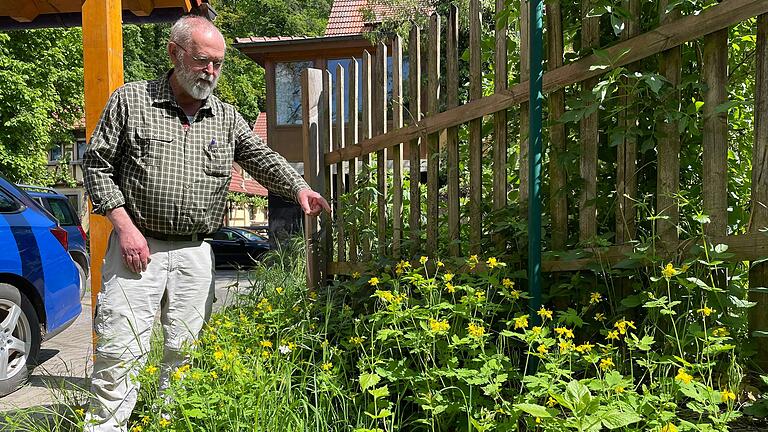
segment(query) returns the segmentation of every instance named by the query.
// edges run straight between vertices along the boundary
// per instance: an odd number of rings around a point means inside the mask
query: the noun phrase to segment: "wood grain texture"
[[[507,206],[507,167],[508,129],[508,113],[506,109],[495,113],[494,118],[493,165],[493,210],[501,210]],[[494,92],[499,93],[508,89],[508,71],[507,34],[508,20],[502,14],[505,8],[505,0],[496,0],[495,46],[494,59]],[[497,233],[493,239],[495,247],[499,250],[505,250],[505,239],[503,235]]]
[[[453,256],[461,255],[460,240],[459,175],[459,136],[458,127],[454,126],[447,129],[446,145],[447,161],[447,202],[448,220],[449,254]],[[446,84],[447,110],[459,106],[459,52],[459,25],[458,8],[454,5],[450,10],[447,28],[446,55]]]
[[[410,202],[409,209],[409,231],[410,253],[414,257],[420,249],[421,215],[420,173],[421,165],[420,141],[421,137],[418,134],[407,138],[409,145],[409,178],[410,182],[409,197]],[[422,118],[421,85],[421,62],[420,29],[414,25],[410,31],[408,51],[409,61],[409,124],[413,127],[417,127]],[[395,129],[395,132],[404,130],[406,129]]]
[[[362,76],[361,80],[362,92],[362,119],[361,123],[362,131],[362,140],[369,140],[373,135],[373,120],[372,116],[373,108],[373,89],[372,72],[373,62],[370,52],[364,51],[362,59]],[[372,225],[370,209],[371,207],[371,197],[369,193],[365,192],[361,195],[360,205],[362,209],[363,216],[362,225],[363,230],[368,231]],[[361,155],[361,168],[365,174],[362,180],[362,186],[365,188],[371,185],[372,181],[371,174],[372,170],[370,153]],[[370,261],[372,255],[371,246],[370,234],[367,233],[361,237],[362,260],[366,262]]]
[[[525,92],[526,96],[519,104],[520,127],[519,140],[519,159],[518,163],[519,175],[519,201],[522,207],[520,214],[526,214],[529,190],[529,122],[528,84],[530,72],[530,50],[529,4],[529,0],[520,0],[519,36],[520,40],[520,64],[519,77],[520,83],[514,89]]]
[[[551,93],[548,100],[549,106],[549,128],[550,136],[549,159],[548,165],[550,188],[549,206],[552,219],[551,238],[551,250],[565,250],[568,234],[568,218],[566,181],[566,172],[562,161],[566,151],[567,143],[566,126],[558,121],[565,112],[565,91],[561,89]],[[564,49],[561,6],[559,2],[546,3],[546,19],[548,43],[548,66],[551,71],[564,65]]]
[[[392,254],[395,259],[399,259],[401,255],[401,246],[403,235],[403,149],[402,143],[398,143],[391,149],[393,166],[392,177],[392,226],[393,230],[392,243]],[[403,127],[403,57],[402,40],[400,36],[395,36],[392,41],[392,98],[392,128],[397,129]]]
[[[345,176],[344,161],[341,161],[336,164],[336,178],[333,196],[333,207],[337,238],[337,257],[338,261],[345,261],[347,244],[346,239],[345,224],[343,216],[344,210],[342,196],[345,192]],[[345,147],[345,110],[346,106],[345,95],[346,84],[344,67],[338,63],[336,70],[336,85],[334,91],[334,95],[336,103],[336,132],[333,137],[333,149],[337,150]]]
[[[426,251],[428,255],[435,255],[437,248],[439,197],[439,130],[427,135],[427,220],[426,224],[427,238]],[[439,111],[440,85],[441,33],[441,20],[439,15],[435,13],[430,18],[428,55],[427,62],[428,95],[427,100],[427,116],[435,116]]]
[[[469,200],[469,246],[471,254],[480,254],[482,225],[482,118],[477,118],[469,121],[469,171],[470,175]],[[469,94],[470,100],[480,100],[482,96],[482,78],[481,25],[482,21],[480,0],[470,0],[470,31],[469,44],[470,56],[469,75],[470,83]]]
[[[374,136],[383,135],[387,130],[387,46],[381,41],[377,46],[373,75],[375,79],[373,108],[374,122]],[[377,202],[376,211],[377,215],[376,232],[379,256],[386,256],[389,242],[387,234],[387,201],[388,149],[384,148],[377,151],[376,158]]]
[[[359,65],[357,60],[353,58],[350,60],[349,75],[349,88],[348,97],[349,117],[346,131],[345,146],[358,144],[359,140],[359,99],[358,95],[359,89],[359,84],[358,75]],[[348,227],[349,245],[349,261],[353,263],[357,261],[359,252],[358,248],[359,242],[358,221],[354,220]],[[356,194],[358,181],[357,176],[357,170],[358,162],[357,158],[352,158],[349,162],[349,186],[350,206],[354,208],[357,204],[357,196]]]
[[[708,235],[717,236],[722,236],[726,234],[727,226],[727,190],[728,178],[727,174],[728,132],[728,111],[720,109],[722,104],[726,103],[728,99],[728,29],[724,29],[705,36],[703,52],[704,59],[703,70],[703,80],[707,87],[704,95],[702,148],[703,166],[703,190],[704,210],[710,217],[710,223],[705,225],[705,231]]]
[[[309,186],[316,190],[323,190],[325,181],[323,177],[324,170],[321,166],[323,156],[322,147],[322,138],[320,133],[322,96],[323,92],[323,71],[311,68],[302,72],[302,129],[304,156],[304,176]],[[316,218],[305,216],[304,224],[305,230],[307,265],[307,285],[311,288],[318,288],[321,284],[322,272],[321,268],[323,260],[321,254],[323,250],[319,233],[319,226]]]
[[[582,186],[579,199],[579,241],[586,244],[597,235],[597,207],[595,201],[597,193],[597,179],[599,135],[599,110],[595,110],[592,114],[586,115],[580,122],[580,174],[582,181]],[[588,52],[600,46],[599,17],[588,17],[592,7],[592,0],[582,0],[582,21],[581,42],[583,51]],[[598,82],[598,78],[594,77],[584,81],[581,86],[582,99],[586,101],[595,101],[592,92]]]

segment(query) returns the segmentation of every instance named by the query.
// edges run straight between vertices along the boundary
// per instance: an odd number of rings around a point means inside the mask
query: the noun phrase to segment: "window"
[[[64,154],[63,149],[63,145],[61,144],[57,144],[49,150],[49,162],[58,162],[62,159]]]
[[[277,125],[300,125],[302,121],[301,92],[301,74],[303,70],[312,67],[312,62],[308,61],[303,61],[299,62],[293,62],[277,63],[275,73]]]
[[[75,148],[75,157],[74,161],[77,162],[81,162],[83,159],[84,155],[87,145],[87,143],[85,139],[79,139],[76,141]]]
[[[70,209],[68,200],[53,198],[47,199],[50,211],[62,226],[71,226],[78,225],[77,220],[71,209]]]
[[[80,207],[80,203],[79,196],[75,194],[68,194],[66,195],[65,195],[71,207],[76,213],[79,218]]]
[[[19,203],[10,195],[4,190],[0,189],[0,213],[7,213],[14,212],[18,211],[21,207]]]

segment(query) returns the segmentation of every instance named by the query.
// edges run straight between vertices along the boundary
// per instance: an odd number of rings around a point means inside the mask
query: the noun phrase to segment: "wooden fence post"
[[[519,201],[521,205],[520,214],[527,215],[529,180],[529,165],[528,161],[529,155],[529,139],[528,135],[529,123],[529,102],[527,100],[519,105],[520,118],[519,147],[519,160],[518,164],[519,174]],[[530,63],[529,52],[530,48],[529,13],[529,0],[520,0],[520,23],[519,27],[520,47],[520,62],[519,79],[521,85],[528,82],[530,73]]]
[[[439,132],[427,135],[427,249],[428,255],[434,256],[437,250],[439,187]],[[433,116],[439,112],[440,84],[441,34],[440,35],[441,20],[438,14],[434,13],[430,20],[427,66],[428,89],[427,106],[428,115]]]
[[[479,255],[481,246],[482,218],[482,117],[469,121],[469,161],[470,181],[469,204],[470,210],[469,227],[470,253]],[[481,28],[482,22],[480,0],[470,0],[470,35],[469,39],[470,61],[469,75],[470,81],[469,97],[470,101],[477,100],[482,97],[482,79]]]
[[[323,95],[323,70],[310,68],[302,71],[302,112],[303,116],[302,129],[304,161],[304,177],[310,187],[317,191],[323,191],[325,187],[325,176],[324,152],[322,146],[321,130],[323,113],[321,108]],[[327,273],[325,267],[326,263],[324,237],[319,231],[319,226],[317,218],[305,216],[304,224],[305,230],[307,266],[307,284],[309,288],[318,288],[322,283],[323,278]]]
[[[580,121],[580,173],[583,183],[580,195],[579,210],[579,239],[582,243],[590,240],[597,235],[597,211],[595,202],[597,190],[598,151],[599,139],[599,115],[597,110],[586,116]],[[582,50],[589,50],[599,47],[600,43],[599,25],[600,21],[599,17],[588,17],[593,3],[589,0],[582,0],[582,30],[581,34]],[[584,100],[591,101],[593,97],[592,93],[593,89],[598,82],[598,78],[590,78],[582,83],[582,96]]]
[[[359,87],[358,73],[359,67],[357,60],[352,58],[350,62],[349,79],[349,101],[348,105],[349,113],[348,130],[347,128],[345,142],[347,146],[358,144],[359,124],[359,99],[358,95]],[[349,184],[350,206],[356,207],[359,202],[356,195],[357,187],[357,172],[358,158],[352,158],[349,162]],[[349,262],[356,263],[358,259],[358,249],[359,241],[358,230],[356,221],[349,228]]]
[[[409,170],[410,187],[409,194],[410,205],[409,214],[409,227],[410,255],[415,256],[420,248],[421,203],[420,182],[421,163],[420,138],[416,137],[409,141]],[[414,126],[422,119],[421,100],[421,65],[420,30],[417,26],[413,25],[410,32],[408,49],[409,63],[409,99],[410,125]]]
[[[550,137],[549,160],[548,164],[550,185],[550,209],[552,221],[551,236],[551,250],[565,250],[568,235],[567,224],[568,217],[565,168],[561,161],[561,157],[565,154],[567,146],[566,125],[558,121],[565,112],[565,89],[560,89],[550,94],[548,99],[549,105],[549,123]],[[564,45],[561,6],[559,2],[547,2],[546,9],[548,48],[548,69],[552,70],[564,66]]]
[[[336,177],[334,199],[335,218],[337,230],[337,250],[338,262],[344,262],[346,258],[346,230],[343,216],[344,210],[344,206],[341,198],[345,191],[344,161],[341,161],[336,164]],[[345,71],[342,65],[338,64],[336,70],[336,87],[334,93],[336,104],[336,133],[333,137],[333,149],[337,150],[345,147],[345,85]]]
[[[507,151],[508,129],[508,113],[505,109],[494,114],[493,172],[493,209],[497,211],[503,209],[507,206]],[[496,0],[495,47],[495,62],[494,91],[499,93],[508,89],[508,67],[507,34],[508,20],[503,13],[506,6],[505,0]],[[505,251],[506,240],[503,235],[498,234],[493,237],[494,244],[499,251]]]
[[[403,192],[402,188],[403,178],[402,172],[403,166],[403,146],[399,143],[393,147],[392,151],[393,155],[393,174],[392,184],[393,192],[393,208],[392,212],[393,226],[392,252],[395,259],[399,259],[401,255],[402,227],[403,209]],[[392,94],[392,126],[395,131],[403,127],[403,85],[402,81],[403,71],[403,59],[402,40],[400,36],[395,36],[392,41],[392,65],[393,69],[392,74],[393,83]]]
[[[752,184],[752,209],[749,231],[753,233],[758,233],[768,225],[768,14],[758,16],[757,47],[755,56],[756,60],[755,93],[755,127],[754,138]],[[758,304],[749,310],[749,326],[751,334],[757,341],[757,364],[764,369],[768,369],[768,322],[768,314],[765,309],[768,305],[768,263],[763,262],[752,266],[749,275],[750,291],[749,300]]]
[[[373,94],[372,83],[372,59],[369,51],[364,51],[362,62],[362,77],[361,81],[362,89],[362,138],[367,139],[371,138],[373,129],[372,110],[372,98]],[[363,220],[362,222],[363,230],[368,231],[371,226],[371,217],[370,210],[371,198],[367,193],[363,193],[363,198],[359,203],[363,209]],[[368,153],[361,157],[362,167],[363,171],[366,172],[364,188],[369,187],[371,182],[371,155]],[[371,244],[370,235],[365,235],[362,239],[362,255],[363,261],[368,262],[371,258]]]
[[[387,130],[387,49],[386,43],[378,42],[373,68],[374,83],[373,88],[373,108],[374,135],[384,135]],[[388,149],[384,148],[376,152],[377,170],[377,221],[376,226],[378,253],[382,257],[387,255],[387,201]]]
[[[460,237],[459,178],[459,130],[458,125],[447,129],[446,149],[447,157],[447,185],[448,193],[447,202],[448,214],[449,254],[453,256],[459,256],[461,252]],[[446,82],[447,110],[459,106],[458,90],[459,86],[459,59],[458,46],[459,38],[458,7],[453,5],[450,10],[447,28],[446,55]]]

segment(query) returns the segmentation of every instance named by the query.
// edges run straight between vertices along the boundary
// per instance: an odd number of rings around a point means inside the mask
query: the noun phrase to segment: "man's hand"
[[[134,224],[123,207],[119,207],[108,212],[107,215],[112,223],[119,240],[123,260],[127,268],[136,273],[140,273],[146,270],[150,259],[150,253],[146,239]]]
[[[329,213],[331,210],[329,205],[325,198],[324,198],[318,193],[309,188],[305,188],[298,192],[297,196],[297,200],[306,215],[313,216],[317,216],[324,210]]]

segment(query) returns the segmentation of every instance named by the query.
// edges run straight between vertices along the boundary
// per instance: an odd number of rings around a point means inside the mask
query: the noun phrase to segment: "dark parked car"
[[[222,227],[213,234],[212,237],[206,240],[212,247],[214,253],[216,266],[244,266],[242,267],[252,266],[264,253],[270,249],[269,241],[255,232],[247,228],[231,227]]]
[[[69,235],[49,212],[27,194],[0,175],[0,336],[0,393],[2,397],[17,389],[26,380],[39,352],[41,341],[46,340],[61,332],[81,314],[79,271],[67,250]]]
[[[80,276],[80,287],[81,299],[90,285],[90,262],[87,244],[87,237],[77,213],[70,203],[68,198],[51,188],[26,185],[17,185],[37,201],[52,215],[56,218],[60,226],[68,232],[68,250],[78,269]]]

